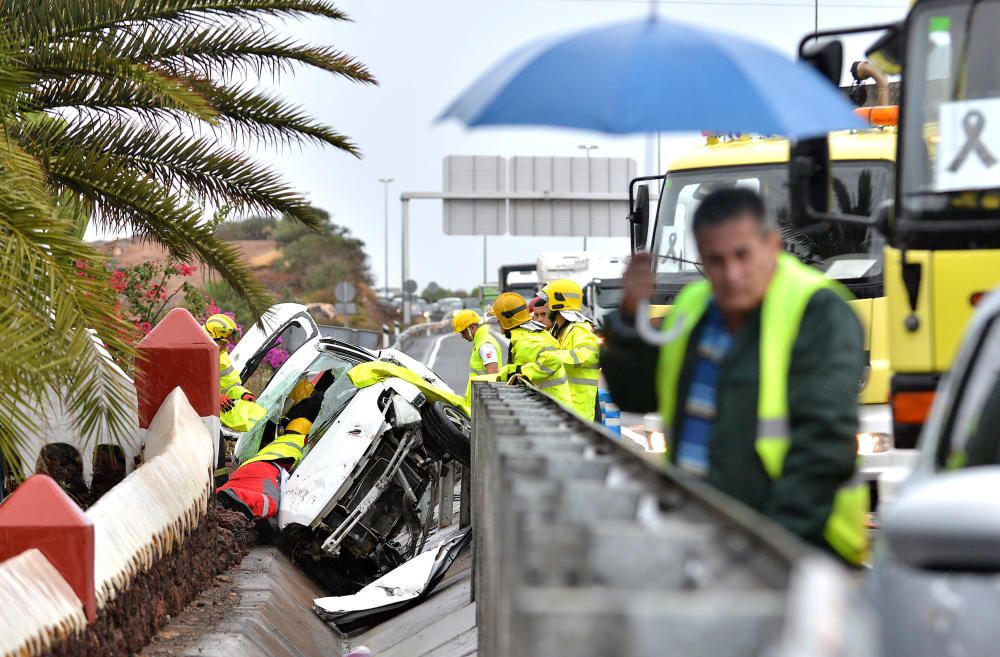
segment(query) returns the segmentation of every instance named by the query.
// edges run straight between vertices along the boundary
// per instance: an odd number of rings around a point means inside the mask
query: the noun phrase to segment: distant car
[[[919,442],[917,465],[901,487],[894,501],[882,514],[882,535],[876,546],[873,570],[866,583],[882,618],[883,655],[905,655],[912,657],[995,654],[1000,643],[1000,595],[997,585],[1000,568],[1000,290],[978,300],[978,308],[970,324],[952,370],[941,380]]]
[[[436,302],[430,312],[430,319],[433,321],[440,321],[451,318],[457,312],[464,308],[462,299],[458,297],[444,297]]]

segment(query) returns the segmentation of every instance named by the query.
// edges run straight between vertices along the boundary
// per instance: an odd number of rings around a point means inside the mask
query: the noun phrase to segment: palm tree
[[[274,172],[234,146],[260,140],[276,144],[319,142],[358,156],[354,143],[281,98],[234,81],[241,76],[281,75],[298,64],[318,68],[352,81],[374,83],[365,66],[332,48],[307,46],[277,34],[272,19],[286,17],[347,18],[324,0],[0,0],[0,288],[0,456],[8,470],[20,471],[19,445],[55,395],[78,420],[85,435],[122,435],[129,412],[124,379],[94,339],[95,333],[112,352],[130,350],[113,310],[114,298],[98,253],[81,239],[88,221],[106,230],[124,231],[159,242],[181,260],[198,260],[216,270],[258,315],[269,299],[230,246],[217,239],[205,220],[206,206],[229,207],[238,212],[282,213],[310,225],[318,225],[309,204]]]
[[[352,81],[371,83],[375,80],[362,64],[333,48],[308,46],[279,35],[269,21],[277,17],[318,17],[344,21],[347,16],[324,0],[0,0],[0,25],[6,25],[17,49],[16,59],[29,80],[20,93],[8,132],[19,146],[39,161],[54,192],[104,229],[128,232],[160,242],[181,260],[197,259],[213,268],[259,313],[267,306],[268,296],[240,261],[234,249],[218,239],[204,220],[206,204],[239,212],[283,213],[312,226],[317,223],[309,204],[273,171],[229,144],[260,140],[274,144],[322,143],[358,156],[357,148],[348,138],[312,119],[304,111],[277,96],[235,81],[236,77],[281,75],[297,64],[321,69]]]

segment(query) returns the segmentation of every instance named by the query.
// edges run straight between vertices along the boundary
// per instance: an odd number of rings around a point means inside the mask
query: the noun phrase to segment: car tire
[[[471,421],[458,407],[446,402],[439,401],[432,404],[426,404],[422,410],[424,437],[424,444],[433,456],[443,459],[455,459],[464,465],[470,465]]]

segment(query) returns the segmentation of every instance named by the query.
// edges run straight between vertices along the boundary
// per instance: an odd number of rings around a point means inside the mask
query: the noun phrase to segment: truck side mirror
[[[814,68],[834,85],[839,87],[843,70],[843,43],[839,40],[829,40],[822,42],[813,40],[801,46],[799,54],[801,60]]]
[[[831,174],[828,137],[824,135],[820,137],[800,140],[791,145],[789,165],[789,223],[794,228],[802,228],[818,223],[817,213],[829,213],[831,202]]]
[[[647,184],[638,186],[634,205],[630,210],[629,220],[632,251],[634,253],[645,250],[649,223],[649,190]]]

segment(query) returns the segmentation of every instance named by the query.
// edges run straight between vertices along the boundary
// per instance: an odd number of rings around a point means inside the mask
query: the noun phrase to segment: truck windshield
[[[952,208],[961,208],[960,217],[969,218],[969,213],[978,210],[995,216],[1000,207],[1000,50],[996,46],[996,37],[1000,30],[1000,0],[967,2],[940,2],[916,7],[910,21],[906,61],[905,121],[902,146],[907,164],[901,171],[901,201],[907,211],[929,219]]]
[[[858,278],[874,276],[881,272],[881,241],[872,229],[841,224],[830,225],[820,232],[801,233],[788,226],[787,163],[756,166],[726,167],[687,170],[670,173],[666,177],[658,211],[653,246],[657,261],[657,273],[696,272],[698,256],[693,235],[689,229],[694,212],[700,200],[716,189],[737,186],[753,189],[763,196],[771,221],[776,221],[788,250],[805,262],[826,270],[835,278]],[[868,216],[879,202],[889,197],[892,184],[892,166],[889,161],[837,161],[833,163],[833,207],[836,212]]]

